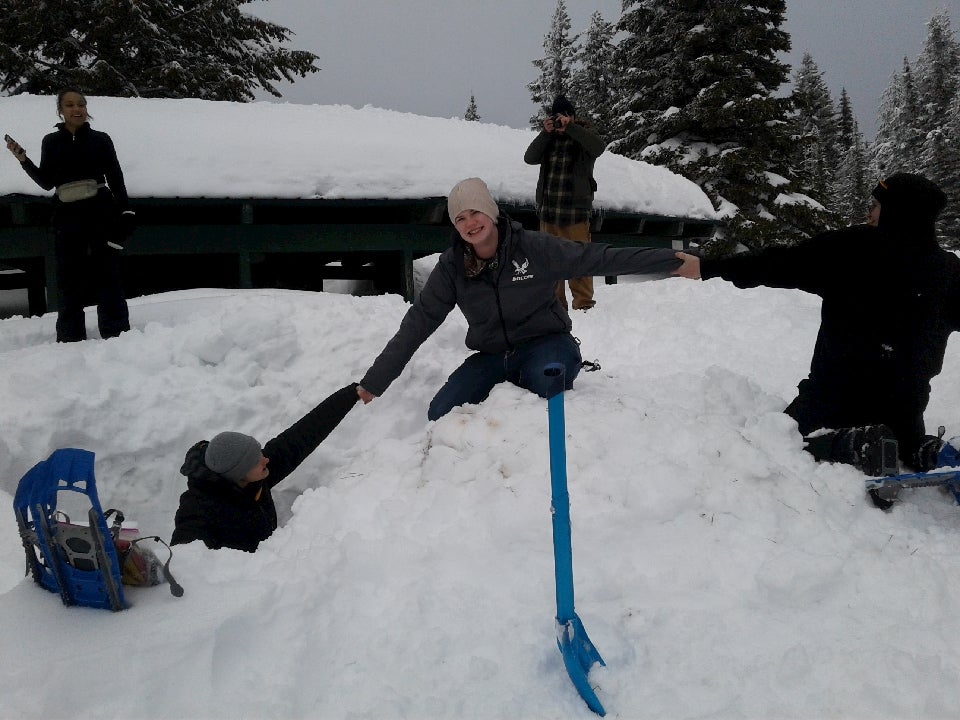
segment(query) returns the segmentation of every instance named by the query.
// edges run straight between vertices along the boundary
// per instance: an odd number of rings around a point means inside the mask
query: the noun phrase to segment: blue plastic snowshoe
[[[97,495],[94,473],[94,453],[79,449],[58,449],[46,460],[38,463],[20,479],[13,503],[19,531],[26,556],[27,570],[38,584],[50,591],[59,594],[64,604],[121,610],[126,607],[121,580],[121,571],[111,532]],[[62,520],[57,510],[57,498],[60,491],[69,491],[86,495],[91,505],[86,526]]]
[[[915,464],[920,467],[921,471],[867,479],[866,486],[869,496],[875,506],[886,511],[892,508],[900,493],[904,488],[943,487],[952,494],[956,502],[960,506],[960,436],[955,436],[946,441],[942,439],[945,433],[945,426],[939,426],[937,436],[929,436],[918,451]]]
[[[937,456],[936,467],[960,467],[960,436],[955,436],[944,442],[939,451]]]

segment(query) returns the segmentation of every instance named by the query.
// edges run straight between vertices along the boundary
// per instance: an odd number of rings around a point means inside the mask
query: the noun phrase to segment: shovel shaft
[[[553,392],[549,393],[548,408],[551,484],[551,502],[556,584],[557,620],[563,624],[574,617],[574,599],[572,561],[572,548],[568,489],[567,483],[565,443],[565,426],[563,392],[564,384],[564,367],[559,364],[550,364],[545,369],[545,373],[554,379]]]
[[[605,716],[605,710],[588,682],[588,673],[595,663],[604,664],[575,613],[572,564],[572,546],[566,466],[564,403],[563,398],[565,370],[563,365],[555,363],[545,367],[544,372],[552,382],[547,394],[548,404],[552,516],[556,585],[558,643],[567,672],[576,689],[591,710],[601,716]]]

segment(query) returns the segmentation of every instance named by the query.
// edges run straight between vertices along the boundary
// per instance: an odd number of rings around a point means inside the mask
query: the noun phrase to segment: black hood
[[[878,228],[890,237],[893,242],[902,247],[908,243],[914,249],[936,245],[935,221],[947,202],[946,194],[934,183],[921,175],[909,173],[896,173],[878,183],[872,194],[880,204],[880,215]]]
[[[231,480],[211,470],[204,462],[205,451],[209,443],[206,439],[198,442],[187,451],[180,473],[188,478],[188,487],[223,497],[242,495],[254,496],[258,491],[261,483],[251,483],[245,486],[241,487]]]
[[[215,486],[235,490],[239,487],[230,480],[211,470],[204,462],[205,452],[209,443],[206,439],[198,442],[187,451],[183,464],[180,469],[180,473],[188,478],[188,485],[199,484],[205,486]]]

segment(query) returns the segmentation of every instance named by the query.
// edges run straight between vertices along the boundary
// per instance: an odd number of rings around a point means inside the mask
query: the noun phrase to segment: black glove
[[[135,211],[127,209],[123,211],[120,215],[114,237],[108,241],[108,245],[117,250],[123,250],[135,231],[137,225]]]

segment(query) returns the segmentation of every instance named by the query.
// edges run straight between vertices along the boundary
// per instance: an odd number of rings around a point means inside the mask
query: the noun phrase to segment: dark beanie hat
[[[256,439],[243,433],[228,431],[216,435],[209,443],[205,451],[204,462],[210,470],[234,482],[239,482],[261,460],[261,445]]]
[[[881,219],[894,215],[905,220],[911,217],[919,221],[933,222],[948,202],[945,193],[933,182],[921,175],[909,173],[896,173],[879,182],[872,193],[881,206]]]
[[[560,94],[554,99],[552,107],[551,114],[555,115],[559,113],[567,115],[575,115],[575,108],[572,102],[564,95]]]

